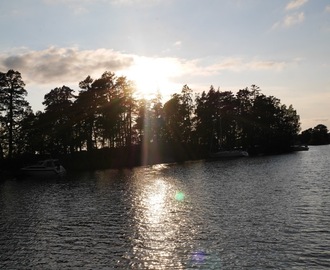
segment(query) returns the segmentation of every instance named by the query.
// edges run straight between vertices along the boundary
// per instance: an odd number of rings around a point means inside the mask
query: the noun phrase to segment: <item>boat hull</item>
[[[21,171],[24,176],[35,177],[49,177],[64,176],[66,172],[64,168],[62,167],[58,169],[54,168],[25,168],[21,169]]]
[[[293,145],[295,146],[291,146],[291,150],[294,151],[308,151],[309,149],[310,148],[306,145]]]
[[[39,161],[38,164],[33,165],[24,167],[20,170],[20,172],[22,176],[35,177],[41,177],[45,178],[52,177],[60,177],[64,175],[65,175],[66,171],[64,167],[63,166],[59,164],[58,160],[50,159],[47,160]]]
[[[214,152],[216,153],[210,153],[210,157],[213,158],[228,158],[243,157],[247,157],[249,156],[247,152],[242,150],[227,150],[229,151],[223,150],[225,151]]]

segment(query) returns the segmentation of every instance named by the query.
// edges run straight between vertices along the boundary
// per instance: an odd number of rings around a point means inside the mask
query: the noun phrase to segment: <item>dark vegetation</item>
[[[319,124],[313,128],[310,128],[304,131],[298,136],[298,140],[303,144],[308,145],[319,145],[330,144],[330,134],[326,126],[322,124]]]
[[[240,90],[236,93],[229,91],[221,91],[211,86],[209,90],[193,97],[193,92],[187,85],[183,86],[181,93],[172,95],[170,99],[163,104],[161,95],[151,100],[136,99],[134,85],[125,77],[117,77],[113,72],[105,72],[99,79],[93,79],[89,76],[79,83],[78,93],[66,86],[55,88],[45,95],[43,103],[45,110],[34,113],[25,99],[27,92],[21,74],[17,71],[10,70],[6,73],[0,73],[0,153],[1,167],[16,169],[25,164],[46,155],[59,158],[67,168],[78,169],[114,168],[161,162],[181,161],[207,157],[211,145],[216,149],[244,148],[252,154],[264,153],[268,154],[286,152],[297,139],[300,128],[299,117],[293,107],[281,104],[279,98],[264,95],[256,85]],[[319,125],[313,129],[304,131],[299,138],[302,143],[329,143],[329,135],[325,126]]]

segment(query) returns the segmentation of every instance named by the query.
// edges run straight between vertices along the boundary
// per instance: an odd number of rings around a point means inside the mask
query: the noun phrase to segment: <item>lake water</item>
[[[65,179],[47,179],[11,180],[0,183],[0,269],[282,269],[330,269],[330,146],[311,147],[309,151],[284,155],[209,162],[199,161],[182,164],[165,164],[118,171],[112,170],[68,174]]]

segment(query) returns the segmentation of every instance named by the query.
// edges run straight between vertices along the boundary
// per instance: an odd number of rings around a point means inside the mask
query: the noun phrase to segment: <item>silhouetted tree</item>
[[[137,142],[145,144],[146,143],[164,141],[166,137],[164,122],[164,111],[163,106],[161,100],[161,95],[158,93],[155,98],[151,100],[141,99],[138,102],[137,106],[137,110],[134,129],[135,128],[139,138]]]
[[[137,132],[138,136],[137,139],[137,143],[142,143],[144,138],[148,140],[149,136],[148,127],[148,115],[150,114],[150,110],[148,101],[145,99],[141,99],[137,101],[138,105],[137,106],[136,116],[134,128]]]
[[[228,91],[222,92],[218,89],[217,92],[212,85],[208,93],[203,92],[202,95],[196,98],[196,118],[195,116],[197,135],[203,144],[212,144],[214,148],[219,148],[234,147],[236,144],[237,124],[237,120],[236,120],[238,104],[236,99],[232,92]]]
[[[195,114],[196,134],[201,144],[211,144],[212,148],[225,148],[242,147],[246,148],[257,147],[261,148],[265,151],[287,151],[300,129],[299,117],[291,105],[287,108],[285,105],[281,105],[280,100],[272,96],[266,96],[260,93],[260,88],[253,84],[250,89],[246,88],[238,91],[236,95],[229,91],[222,92],[211,87],[208,93],[204,92],[196,98],[196,109]]]
[[[117,87],[116,82],[117,78],[115,74],[111,72],[104,72],[101,77],[93,82],[91,86],[90,92],[94,92],[94,108],[93,117],[95,121],[94,130],[94,139],[95,143],[100,142],[103,147],[106,146],[114,147],[122,143],[120,136],[122,126],[121,121],[121,114],[123,110],[121,104],[123,100],[121,94],[121,90]]]
[[[49,146],[47,141],[48,131],[49,126],[45,118],[45,113],[40,111],[35,113],[37,114],[28,113],[22,122],[22,127],[21,140],[25,148],[24,153],[28,153],[33,154],[35,153],[40,154],[49,154]]]
[[[313,131],[313,128],[308,128],[310,129],[307,129],[303,131],[302,132],[298,137],[298,141],[303,144],[306,144],[307,145],[311,143]]]
[[[252,116],[252,111],[255,95],[255,94],[247,88],[238,91],[236,95],[237,103],[237,115],[236,119],[238,127],[237,130],[237,135],[240,139],[239,144],[244,147],[250,146],[253,142],[253,128],[254,128]]]
[[[170,100],[164,104],[164,117],[166,128],[166,139],[169,143],[170,141],[177,142],[187,143],[191,140],[190,136],[193,128],[192,118],[193,108],[194,110],[192,99],[192,90],[185,84],[182,89],[181,94],[173,94]]]
[[[313,128],[311,142],[310,140],[310,144],[314,144],[319,145],[326,144],[330,143],[329,141],[328,130],[326,126],[322,124],[319,124]]]
[[[99,79],[94,80],[89,76],[79,84],[81,90],[74,104],[74,113],[77,119],[76,128],[78,132],[81,144],[80,148],[86,143],[87,150],[105,146],[116,147],[131,145],[133,134],[133,115],[135,110],[136,102],[133,97],[134,95],[134,88],[131,82],[122,76],[117,78],[113,72],[104,72]]]
[[[196,104],[194,121],[195,125],[196,133],[196,139],[198,144],[203,145],[209,145],[213,139],[214,135],[214,120],[218,117],[216,114],[216,106],[214,102],[212,97],[215,96],[215,90],[213,86],[211,86],[209,92],[207,93],[204,91],[196,97],[195,104]]]
[[[121,146],[132,146],[133,128],[133,119],[134,113],[136,109],[136,100],[133,98],[135,89],[131,81],[127,80],[127,77],[122,76],[117,78],[115,86],[116,86],[116,90],[118,95],[118,100],[117,104],[116,104],[118,108],[122,109],[119,111],[121,120],[120,123],[120,130]]]
[[[87,149],[87,151],[103,148],[119,148],[117,154],[127,150],[129,155],[123,154],[121,158],[136,161],[133,154],[142,150],[144,155],[143,162],[158,161],[161,155],[178,160],[182,160],[192,157],[199,157],[192,151],[197,151],[205,156],[210,149],[242,147],[248,149],[260,149],[268,153],[286,151],[295,140],[300,129],[299,117],[292,106],[283,105],[277,97],[263,95],[260,88],[255,85],[239,90],[236,94],[230,91],[221,91],[211,86],[208,92],[204,91],[193,100],[192,91],[187,84],[183,86],[181,92],[175,94],[163,105],[160,93],[152,100],[135,100],[134,96],[135,90],[134,85],[124,76],[117,77],[113,72],[104,72],[100,78],[94,80],[89,76],[79,83],[80,92],[76,97],[73,90],[66,86],[55,88],[44,96],[45,111],[34,114],[24,98],[26,91],[19,72],[11,70],[6,73],[0,73],[0,159],[5,155],[10,157],[15,153],[45,153],[66,154]],[[319,125],[314,128],[303,132],[300,137],[301,141],[306,140],[311,143],[329,143],[329,134],[325,125]],[[140,144],[144,147],[133,147],[133,144]]]
[[[43,105],[45,105],[45,112],[43,116],[39,121],[43,120],[43,123],[41,123],[47,133],[47,137],[43,139],[48,142],[48,148],[50,152],[54,153],[58,153],[65,154],[73,151],[73,119],[72,108],[74,96],[73,94],[74,90],[66,86],[62,86],[53,89],[47,94],[44,97]]]
[[[302,132],[298,137],[298,141],[303,144],[320,145],[325,144],[329,144],[330,142],[330,134],[327,127],[323,124],[319,124],[313,128],[310,128],[303,131]]]
[[[157,96],[151,100],[151,104],[150,113],[152,119],[151,122],[151,132],[153,135],[153,140],[164,142],[165,131],[164,112],[164,110],[163,105],[161,99],[162,101],[162,97],[160,93],[159,92],[155,95]]]
[[[1,136],[2,140],[1,144],[3,149],[5,150],[8,157],[11,158],[15,150],[17,153],[17,140],[19,136],[21,126],[21,122],[25,115],[26,110],[30,110],[29,104],[25,99],[27,92],[25,89],[25,84],[22,79],[21,75],[18,71],[10,70],[6,73],[0,73],[0,101],[1,119],[0,117],[2,134]]]

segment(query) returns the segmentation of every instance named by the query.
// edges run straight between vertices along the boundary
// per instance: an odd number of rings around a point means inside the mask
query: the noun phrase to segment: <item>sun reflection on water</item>
[[[186,269],[190,267],[195,268],[212,267],[206,269],[218,269],[219,263],[212,254],[212,250],[209,250],[202,245],[198,244],[204,236],[200,233],[203,222],[203,216],[197,216],[195,220],[190,217],[195,215],[192,199],[193,200],[184,184],[176,179],[168,175],[164,176],[163,171],[169,168],[164,165],[157,166],[148,166],[138,172],[134,182],[133,209],[133,236],[131,239],[132,248],[131,253],[127,253],[126,259],[130,260],[132,269]]]
[[[145,217],[145,222],[148,224],[156,224],[163,220],[162,219],[166,218],[166,195],[168,187],[165,182],[159,179],[157,180],[156,180],[151,188],[150,192],[146,193],[144,197],[144,202],[143,202],[146,210]]]
[[[133,250],[134,256],[142,265],[137,265],[137,267],[141,267],[145,269],[169,269],[169,267],[175,267],[175,269],[184,269],[184,265],[181,261],[178,254],[180,237],[181,233],[180,231],[183,225],[184,219],[180,220],[177,216],[178,211],[180,206],[176,205],[175,196],[176,193],[174,185],[165,179],[155,177],[154,179],[149,179],[142,184],[137,191],[139,193],[139,199],[136,203],[136,213],[135,211],[136,229],[138,234],[134,242],[134,246]]]

